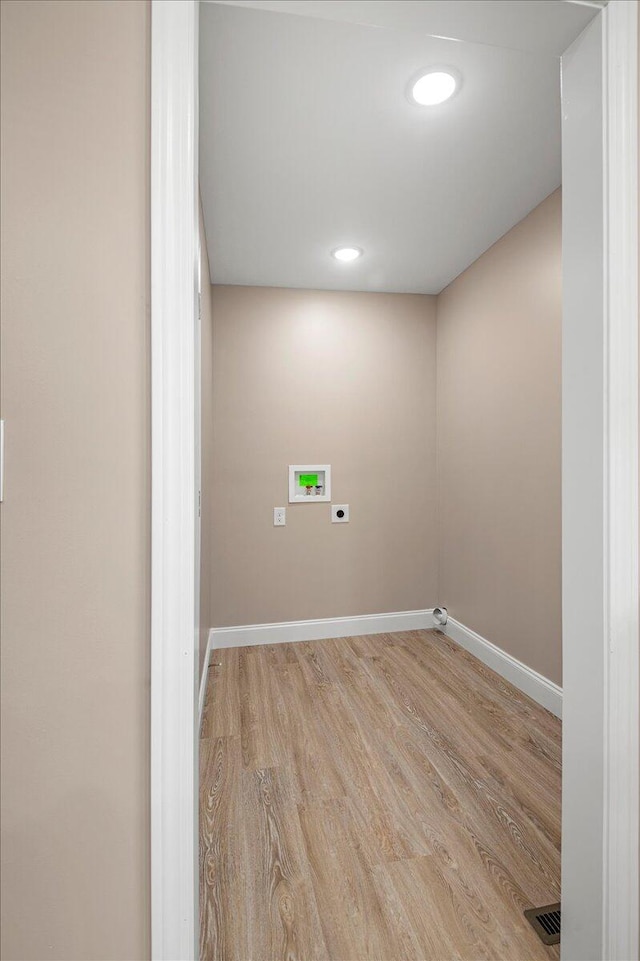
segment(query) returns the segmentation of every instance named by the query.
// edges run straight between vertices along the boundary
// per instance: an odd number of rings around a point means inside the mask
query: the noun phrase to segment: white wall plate
[[[331,498],[331,465],[289,465],[289,503],[308,503],[329,502]]]

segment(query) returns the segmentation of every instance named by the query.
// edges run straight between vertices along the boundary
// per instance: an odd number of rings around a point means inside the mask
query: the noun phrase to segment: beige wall
[[[438,298],[438,414],[439,554],[439,598],[453,616],[546,677],[561,682],[561,193],[556,191],[454,281]]]
[[[149,342],[148,327],[149,5],[137,2],[21,2],[2,2],[2,406],[7,425],[6,491],[2,511],[2,958],[7,959],[142,959],[149,954]]]
[[[213,624],[218,626],[405,610],[428,607],[436,602],[435,479],[435,298],[416,295],[349,293],[238,287],[214,287],[213,490]],[[351,504],[350,524],[331,524],[329,504],[288,505],[287,470],[289,463],[331,463],[333,472],[333,501]],[[287,527],[273,528],[273,506],[287,506]]]
[[[212,534],[213,406],[213,338],[212,315],[212,287],[210,283],[209,264],[202,212],[200,207],[201,281],[201,297],[200,302],[201,320],[201,489],[200,602],[199,672],[201,677],[213,614],[211,600],[212,572],[211,568]]]
[[[451,615],[552,680],[561,681],[560,366],[561,308],[561,194],[558,190],[473,264],[438,297],[231,287],[213,287],[214,387],[212,396],[215,461],[211,474],[211,623],[216,626],[336,616],[447,605]],[[334,474],[333,501],[351,503],[352,521],[344,527],[330,524],[328,507],[287,505],[286,468],[289,462],[332,462]],[[434,504],[436,367],[434,309],[437,302],[437,417],[438,505]],[[287,528],[272,528],[272,507],[287,506]],[[256,462],[265,470],[255,485],[251,473]]]

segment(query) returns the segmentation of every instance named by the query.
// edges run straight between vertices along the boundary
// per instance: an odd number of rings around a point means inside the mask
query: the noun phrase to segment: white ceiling
[[[560,96],[558,50],[532,52],[436,38],[410,29],[386,28],[252,8],[237,4],[201,4],[200,97],[201,186],[212,283],[437,293],[560,184]],[[405,97],[406,82],[423,67],[442,63],[456,67],[464,77],[461,90],[451,101],[437,108],[416,108]],[[366,250],[363,259],[348,265],[336,263],[328,253],[339,244],[355,244]],[[533,6],[593,13],[589,8],[554,2],[501,3],[502,11]],[[562,44],[570,39],[564,20]],[[326,8],[353,6],[332,1]],[[581,20],[573,19],[573,29],[579,33]],[[470,5],[448,1],[449,7]]]
[[[533,52],[545,52],[560,56],[608,0],[206,0],[230,5],[282,12],[339,21],[418,31],[424,34]]]

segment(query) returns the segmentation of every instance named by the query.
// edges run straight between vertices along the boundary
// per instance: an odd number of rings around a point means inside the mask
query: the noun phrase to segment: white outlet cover
[[[349,522],[349,504],[331,504],[331,519],[332,523],[345,523]]]
[[[275,507],[273,510],[273,526],[286,526],[286,509],[283,507]]]

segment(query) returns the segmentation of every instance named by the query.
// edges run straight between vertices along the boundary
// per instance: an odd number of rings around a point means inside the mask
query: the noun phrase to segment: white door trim
[[[624,961],[638,957],[639,844],[638,825],[640,806],[639,781],[640,747],[639,679],[638,504],[638,375],[638,4],[612,0],[604,12],[604,34],[605,278],[605,541],[605,628],[604,757],[603,958],[607,961]]]
[[[563,55],[563,558],[563,816],[562,847],[563,961],[630,961],[638,958],[638,783],[640,759],[638,697],[638,383],[637,4],[613,0]]]
[[[194,569],[196,508],[195,501],[195,343],[197,247],[197,6],[195,0],[152,0],[151,163],[151,344],[152,426],[151,683],[151,903],[152,955],[153,961],[190,961],[196,957],[197,929],[197,789],[196,771],[197,653],[195,640]]]

